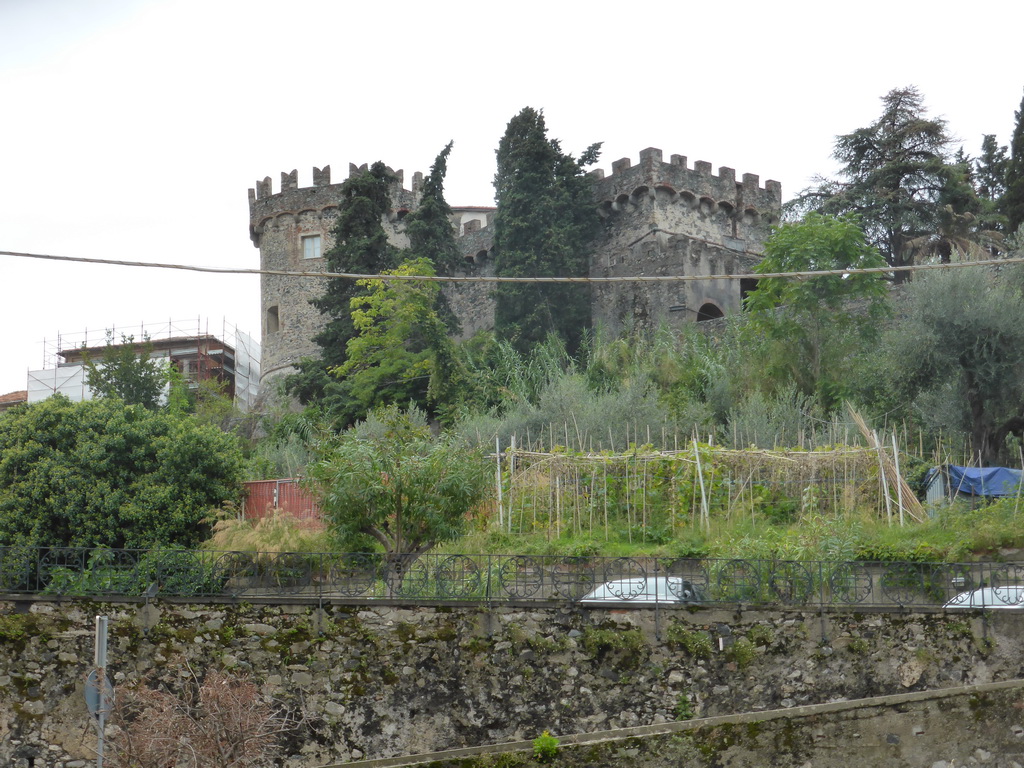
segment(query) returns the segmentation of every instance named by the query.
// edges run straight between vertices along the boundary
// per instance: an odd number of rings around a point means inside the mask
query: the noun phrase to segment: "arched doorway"
[[[698,311],[697,318],[697,323],[724,317],[724,314],[720,307],[711,302],[705,302]]]

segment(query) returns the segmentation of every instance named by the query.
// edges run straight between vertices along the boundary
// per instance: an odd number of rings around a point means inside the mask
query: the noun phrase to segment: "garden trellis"
[[[804,513],[829,513],[865,508],[884,515],[886,490],[880,481],[878,451],[860,447],[837,447],[815,450],[735,450],[692,442],[687,448],[665,452],[641,447],[627,453],[542,452],[515,448],[515,442],[502,453],[501,491],[503,528],[511,534],[545,532],[552,539],[568,534],[610,539],[613,532],[632,541],[664,542],[672,539],[686,528],[707,529],[713,519],[732,519],[739,514],[755,520],[787,520]]]

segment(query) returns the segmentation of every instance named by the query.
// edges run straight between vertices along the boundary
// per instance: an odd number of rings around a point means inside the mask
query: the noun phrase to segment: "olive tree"
[[[422,554],[440,543],[463,535],[471,512],[485,500],[490,487],[489,464],[481,453],[451,435],[432,436],[423,414],[417,410],[403,411],[394,405],[372,412],[366,420],[338,435],[323,436],[316,446],[314,462],[308,467],[310,483],[319,497],[322,510],[343,545],[369,536],[384,550],[389,591],[397,590],[408,567]]]
[[[959,430],[970,436],[973,453],[984,466],[1004,458],[1017,460],[1016,452],[1004,457],[1008,438],[1024,436],[1024,299],[1020,286],[1020,271],[1006,267],[1000,272],[974,267],[931,273],[913,282],[905,314],[884,337],[882,347],[886,352],[886,388],[897,402],[889,404],[891,409],[902,405],[926,427],[938,431]]]

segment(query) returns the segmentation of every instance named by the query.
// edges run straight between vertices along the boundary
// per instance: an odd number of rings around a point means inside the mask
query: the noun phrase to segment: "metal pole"
[[[508,466],[508,470],[510,481],[510,493],[512,493],[514,486],[515,459],[516,455],[516,435],[513,433],[510,440],[510,454]],[[512,518],[512,511],[513,501],[511,496],[508,509],[507,522],[507,532],[511,534],[513,525]],[[1022,459],[1022,471],[1024,471],[1024,459]]]
[[[499,526],[502,531],[505,530],[502,491],[501,465],[500,438],[496,436],[495,441],[496,471],[495,479],[496,485],[497,501],[499,521]]]
[[[97,768],[103,768],[104,756],[104,733],[106,716],[108,707],[106,677],[108,616],[97,616],[95,620],[95,651],[94,664],[96,668],[99,702],[97,713]]]

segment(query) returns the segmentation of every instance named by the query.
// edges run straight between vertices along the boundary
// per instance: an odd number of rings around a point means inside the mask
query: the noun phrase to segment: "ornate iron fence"
[[[658,605],[664,607],[725,604],[811,608],[826,606],[866,608],[928,607],[1024,608],[1024,565],[1001,563],[960,563],[788,561],[744,559],[698,559],[569,557],[522,555],[452,555],[388,556],[378,553],[266,553],[177,550],[131,550],[0,547],[0,594],[15,595],[275,598],[298,597],[327,600],[472,601],[484,602],[569,601],[588,606]]]

